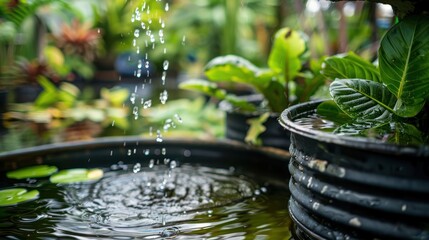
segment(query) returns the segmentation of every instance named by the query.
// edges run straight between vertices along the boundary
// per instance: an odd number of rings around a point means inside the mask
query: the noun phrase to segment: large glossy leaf
[[[352,52],[345,54],[341,54],[326,58],[323,63],[322,74],[332,79],[337,79],[335,78],[344,79],[361,79],[372,80],[377,82],[381,82],[380,75],[379,71],[376,66],[360,57]]]
[[[247,84],[252,85],[258,85],[258,82],[256,80],[256,76],[259,71],[257,67],[247,60],[241,57],[233,55],[228,55],[224,56],[220,56],[213,59],[205,65],[205,74],[209,80],[214,81],[221,82],[231,82]]]
[[[340,124],[351,122],[352,119],[347,114],[343,112],[333,100],[328,100],[323,102],[317,106],[317,114],[333,122]]]
[[[269,55],[268,64],[269,68],[278,74],[284,76],[286,82],[291,81],[298,73],[302,67],[302,61],[301,56],[306,53],[307,48],[306,44],[306,40],[300,32],[293,30],[289,28],[282,28],[275,34],[273,46]]]
[[[359,79],[338,79],[330,84],[330,92],[334,100],[341,109],[347,114],[353,118],[377,120],[387,119],[391,117],[396,101],[396,97],[388,91],[388,90],[383,84],[372,81]]]
[[[381,42],[379,50],[379,59],[380,71],[383,83],[386,83],[387,88],[399,99],[394,109],[397,114],[404,117],[412,117],[419,113],[424,104],[425,99],[429,99],[429,18],[426,16],[412,16],[402,20],[402,21],[395,25],[386,33]]]

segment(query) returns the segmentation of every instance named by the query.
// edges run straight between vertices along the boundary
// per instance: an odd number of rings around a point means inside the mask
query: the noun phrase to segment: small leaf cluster
[[[390,28],[382,38],[378,52],[378,65],[368,62],[351,52],[326,58],[323,64],[322,73],[329,78],[335,79],[330,86],[330,93],[335,104],[327,102],[319,105],[318,113],[332,119],[342,115],[339,119],[344,119],[344,115],[348,116],[352,121],[341,126],[336,131],[343,134],[347,134],[351,128],[361,128],[360,133],[367,132],[385,133],[384,128],[394,132],[391,137],[395,143],[404,143],[400,138],[407,135],[405,143],[419,143],[429,133],[427,124],[428,120],[429,80],[429,18],[425,15],[413,15],[405,18]],[[337,106],[341,111],[333,110]]]

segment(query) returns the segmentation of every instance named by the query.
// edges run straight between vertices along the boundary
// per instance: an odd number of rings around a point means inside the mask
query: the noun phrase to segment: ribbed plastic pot
[[[317,101],[296,105],[284,110],[279,120],[280,125],[290,131],[291,137],[289,170],[291,174],[289,185],[291,196],[289,203],[290,214],[298,229],[297,234],[303,239],[429,239],[429,146],[401,146],[364,138],[346,137],[309,129],[295,122],[296,119],[314,114],[321,101]]]
[[[250,126],[248,122],[251,119],[260,117],[261,113],[253,113],[241,112],[233,108],[225,101],[221,103],[221,109],[224,109],[226,113],[226,138],[242,142],[245,142],[245,139]],[[259,136],[262,141],[262,145],[265,146],[278,148],[288,150],[290,142],[290,137],[288,131],[281,127],[278,123],[279,114],[271,113],[264,125],[267,129]],[[259,95],[250,95],[244,97],[248,98],[250,102],[257,102],[261,100]]]

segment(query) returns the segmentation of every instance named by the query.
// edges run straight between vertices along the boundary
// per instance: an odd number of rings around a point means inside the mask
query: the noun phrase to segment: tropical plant
[[[330,86],[330,93],[335,103],[327,101],[318,107],[318,113],[330,119],[343,119],[345,123],[339,126],[334,132],[349,135],[357,135],[370,134],[388,141],[403,144],[418,144],[428,140],[429,132],[429,73],[428,69],[429,63],[429,21],[427,15],[417,15],[407,17],[391,27],[382,38],[378,52],[378,66],[364,60],[352,53],[327,58],[324,63],[323,74],[330,78],[335,79]]]
[[[236,108],[250,112],[261,110],[261,105],[255,104],[226,91],[217,83],[238,83],[247,85],[257,92],[263,95],[264,99],[263,104],[267,105],[270,112],[281,113],[287,106],[310,99],[313,94],[324,84],[324,77],[318,71],[319,64],[309,61],[309,52],[307,46],[307,39],[301,32],[293,30],[289,28],[282,28],[275,33],[274,42],[268,60],[268,68],[260,68],[256,66],[249,61],[239,56],[233,55],[220,56],[213,59],[205,66],[205,74],[209,81],[198,79],[191,80],[181,83],[179,87],[183,89],[198,91],[213,97],[219,100],[225,100],[229,102]]]

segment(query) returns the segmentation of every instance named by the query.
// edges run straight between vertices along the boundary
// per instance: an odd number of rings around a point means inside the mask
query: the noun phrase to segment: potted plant
[[[282,110],[290,105],[309,100],[324,82],[324,77],[317,71],[318,64],[309,61],[309,52],[307,46],[307,39],[303,33],[287,28],[281,28],[275,35],[273,45],[268,58],[267,68],[261,68],[256,66],[249,61],[239,56],[233,55],[220,56],[209,61],[205,67],[205,74],[208,80],[196,79],[189,80],[181,83],[178,88],[201,92],[220,101],[222,108],[227,111],[226,123],[227,127],[226,132],[227,138],[244,141],[254,144],[269,145],[288,149],[289,137],[283,134],[277,123],[277,118]],[[229,84],[242,84],[248,86],[254,94],[250,97],[246,96],[239,96],[224,88]],[[257,138],[261,134],[262,142]],[[263,132],[267,129],[271,133]]]
[[[291,215],[298,227],[300,234],[329,239],[347,238],[368,239],[378,238],[387,239],[427,239],[429,235],[427,227],[429,222],[429,161],[429,133],[428,126],[429,72],[426,66],[429,61],[429,17],[423,14],[407,15],[388,30],[380,42],[377,65],[365,61],[352,53],[326,58],[322,72],[327,76],[334,79],[330,86],[332,100],[304,103],[288,108],[282,113],[280,124],[291,132],[291,160],[289,166],[292,177],[290,181],[291,198],[289,207]]]

